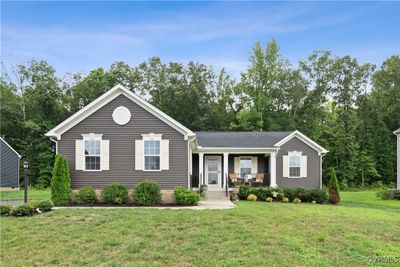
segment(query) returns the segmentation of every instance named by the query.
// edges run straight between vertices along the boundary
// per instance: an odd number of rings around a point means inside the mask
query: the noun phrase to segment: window
[[[160,170],[160,140],[145,140],[144,143],[144,170]]]
[[[294,152],[293,154],[289,153],[289,177],[300,177],[301,155],[302,154]]]
[[[85,158],[85,170],[100,170],[100,158],[101,160],[100,147],[101,141],[102,140],[98,139],[89,138],[84,140]]]
[[[240,177],[244,178],[247,174],[251,174],[252,164],[252,158],[240,158]]]

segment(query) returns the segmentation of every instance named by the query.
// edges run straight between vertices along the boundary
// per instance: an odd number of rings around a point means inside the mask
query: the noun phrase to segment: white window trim
[[[102,138],[103,134],[98,134],[90,133],[88,134],[81,134],[83,138],[83,151],[85,154],[85,141],[88,140],[99,140],[100,142],[100,155],[99,153],[100,161],[100,166],[99,170],[90,170],[86,169],[86,156],[84,153],[84,162],[83,171],[90,172],[98,172],[102,171],[102,161],[101,157],[102,153]]]
[[[301,160],[302,152],[296,151],[292,151],[288,152],[288,178],[297,179],[303,178],[301,176]],[[300,175],[298,176],[290,176],[290,157],[292,156],[296,156],[300,157]]]
[[[143,146],[143,166],[142,170],[146,172],[158,172],[162,171],[161,168],[161,146],[162,134],[158,134],[151,133],[147,134],[142,134]],[[160,143],[160,148],[159,161],[160,161],[159,165],[159,169],[155,170],[146,170],[145,167],[145,141],[159,141]]]

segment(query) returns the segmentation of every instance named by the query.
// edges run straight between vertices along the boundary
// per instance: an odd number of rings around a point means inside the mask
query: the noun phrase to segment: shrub
[[[199,194],[200,192],[200,196],[204,198],[205,196],[206,198],[206,195],[208,187],[206,184],[202,184],[200,187]]]
[[[84,187],[80,189],[76,195],[76,200],[79,205],[91,205],[95,203],[96,203],[96,194],[95,190],[91,187]]]
[[[34,214],[35,210],[33,206],[29,204],[22,204],[22,205],[15,207],[12,209],[11,214],[14,216],[19,216],[17,217],[24,216],[32,216]]]
[[[42,200],[44,201],[39,201],[34,203],[33,205],[34,209],[38,209],[42,212],[47,212],[51,211],[54,206],[53,202],[50,200]]]
[[[310,190],[306,190],[305,194],[304,195],[304,199],[302,198],[300,199],[304,202],[309,202],[316,201],[316,203],[321,204],[326,203],[328,200],[328,195],[326,191],[322,189],[312,189]]]
[[[282,201],[284,203],[288,203],[289,202],[289,198],[285,197],[284,197]]]
[[[243,185],[239,187],[239,191],[238,193],[239,199],[243,200],[247,200],[248,195],[249,195],[251,190],[250,186],[244,185]]]
[[[283,188],[283,193],[286,198],[288,198],[291,203],[296,197],[296,192],[295,190],[297,189],[289,188]]]
[[[336,172],[334,168],[331,169],[331,174],[330,179],[328,184],[329,194],[329,202],[332,204],[337,204],[340,202],[339,187],[336,175]]]
[[[10,215],[12,208],[12,206],[8,205],[0,205],[0,215],[2,216],[6,216]]]
[[[151,181],[143,181],[138,184],[135,188],[132,199],[133,199],[133,203],[140,206],[149,206],[158,204],[161,200],[161,197],[160,188],[157,182]]]
[[[272,189],[269,187],[259,187],[255,188],[251,188],[250,193],[256,195],[258,200],[264,200],[268,197],[272,197]]]
[[[295,198],[293,201],[294,204],[300,204],[301,202],[302,201],[298,198]]]
[[[390,199],[390,195],[387,191],[387,189],[380,189],[380,190],[376,192],[376,196],[381,199],[383,200],[387,200]]]
[[[271,197],[267,197],[266,200],[266,202],[273,202],[273,198]]]
[[[393,198],[399,200],[400,200],[400,191],[395,193],[394,192]]]
[[[199,204],[200,199],[200,195],[197,193],[193,191],[180,186],[179,186],[174,189],[173,195],[176,201],[179,205],[190,205],[190,206]]]
[[[250,194],[247,198],[247,200],[252,201],[257,201],[257,196],[254,194]]]
[[[55,205],[63,205],[68,204],[72,201],[71,181],[69,172],[68,161],[59,154],[57,154],[55,160],[51,182],[51,199]]]
[[[102,190],[101,195],[102,199],[108,204],[115,205],[120,205],[126,203],[128,199],[128,191],[126,187],[120,184],[109,184]]]

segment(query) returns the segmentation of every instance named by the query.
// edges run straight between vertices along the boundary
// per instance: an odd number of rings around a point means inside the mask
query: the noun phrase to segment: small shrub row
[[[161,189],[157,182],[151,181],[143,181],[135,187],[132,197],[133,204],[140,206],[151,206],[159,204],[161,201]],[[101,192],[101,198],[106,204],[113,205],[122,205],[128,203],[128,190],[126,186],[119,184],[108,184]],[[173,194],[173,195],[178,205],[197,205],[200,200],[200,195],[194,191],[186,189],[182,187],[176,187]],[[96,203],[96,193],[94,189],[90,187],[83,187],[76,193],[75,198],[77,205],[92,205]]]
[[[310,203],[314,201],[319,204],[327,203],[328,199],[328,195],[326,191],[322,189],[314,189],[292,188],[283,188],[261,187],[255,187],[253,188],[249,186],[244,185],[240,187],[238,193],[239,199],[246,200],[251,200],[247,198],[252,195],[256,196],[256,200],[263,201],[267,201],[270,199],[274,200],[272,201],[292,202],[297,198],[303,202]],[[250,198],[253,200],[254,196]]]
[[[51,211],[54,206],[53,202],[49,200],[45,200],[43,201],[35,202],[32,204],[29,203],[20,205],[15,207],[13,207],[9,205],[0,205],[0,215],[3,216],[14,216],[18,217],[27,216],[31,216],[39,212],[47,212]]]

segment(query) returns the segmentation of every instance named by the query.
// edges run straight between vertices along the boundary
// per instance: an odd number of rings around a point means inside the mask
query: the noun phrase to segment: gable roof
[[[315,150],[319,152],[319,154],[325,154],[329,152],[329,151],[321,146],[311,139],[306,136],[302,133],[296,130],[289,135],[284,138],[275,144],[273,145],[279,147],[291,140],[291,139],[296,138],[297,138],[314,149]]]
[[[325,154],[329,151],[324,148],[297,130],[290,132],[196,132],[197,143],[200,147],[207,148],[278,148],[294,138],[297,138],[315,150],[320,154]]]
[[[400,134],[400,128],[398,129],[393,132],[393,133],[397,135]]]
[[[185,139],[190,136],[194,136],[193,132],[175,120],[140,97],[123,86],[118,84],[90,103],[55,127],[45,134],[46,136],[53,137],[60,139],[62,134],[64,133],[83,120],[120,95],[123,95],[170,126],[185,136]]]
[[[290,134],[292,132],[196,132],[196,136],[197,140],[199,146],[204,147],[219,147],[224,148],[228,147],[243,148],[265,148],[274,147],[274,144]]]
[[[1,136],[0,138],[1,142],[2,142],[12,150],[19,158],[20,160],[21,156],[15,149],[13,149]]]

